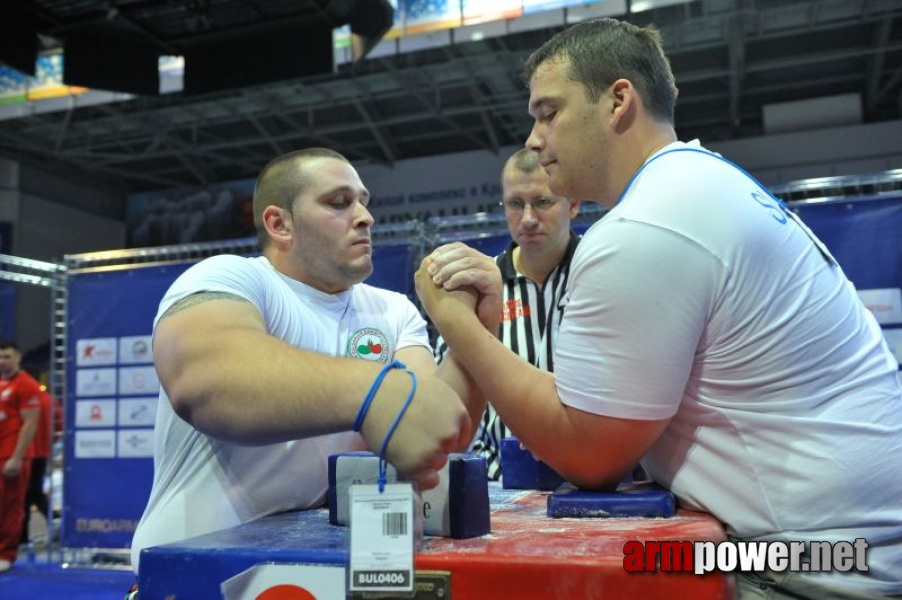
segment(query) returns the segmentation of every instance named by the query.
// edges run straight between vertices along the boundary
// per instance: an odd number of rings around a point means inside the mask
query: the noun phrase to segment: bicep
[[[163,385],[192,363],[192,359],[215,349],[225,331],[242,329],[265,333],[265,325],[262,315],[254,305],[239,296],[217,292],[200,292],[188,296],[176,302],[160,317],[153,334],[153,346],[154,362]]]
[[[555,364],[559,395],[566,404],[598,414],[629,419],[653,420],[668,419],[676,412],[691,371],[699,341],[707,320],[721,271],[717,262],[709,253],[671,232],[636,223],[618,223],[606,229],[604,243],[597,246],[598,250],[571,271],[572,292],[559,335]],[[641,235],[641,244],[634,241]]]

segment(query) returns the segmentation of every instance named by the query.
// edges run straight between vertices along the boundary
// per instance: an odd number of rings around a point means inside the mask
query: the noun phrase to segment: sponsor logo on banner
[[[116,454],[116,447],[115,430],[109,430],[95,431],[91,430],[75,430],[75,442],[74,455],[76,459],[99,458],[114,458]]]
[[[110,427],[116,425],[116,404],[115,400],[109,400],[90,399],[76,401],[75,427],[80,428],[91,428]]]
[[[117,360],[117,343],[116,338],[95,338],[91,339],[81,339],[76,342],[76,366],[98,366],[115,364]]]
[[[114,396],[116,393],[116,368],[103,368],[101,369],[78,369],[76,372],[76,395],[79,397],[102,396]]]
[[[153,429],[127,429],[125,430],[118,430],[118,456],[121,458],[145,458],[153,456]]]
[[[155,422],[156,412],[158,401],[158,397],[151,397],[147,398],[122,399],[119,403],[118,418],[118,425],[127,427],[146,426],[153,426]]]
[[[119,395],[155,394],[159,393],[159,381],[155,370],[153,366],[144,366],[140,367],[124,367],[119,369]]]
[[[128,364],[151,363],[153,360],[150,334],[145,336],[132,336],[119,338],[119,362],[122,364]]]
[[[346,571],[343,566],[333,566],[302,564],[259,564],[221,583],[221,592],[224,600],[328,600],[347,597]]]
[[[865,305],[874,315],[879,324],[897,324],[902,323],[902,289],[898,288],[887,288],[885,289],[875,289],[859,290],[858,293],[860,298]]]
[[[380,330],[371,327],[367,327],[358,330],[350,336],[348,346],[348,356],[355,358],[359,358],[374,362],[387,362],[389,355],[389,344],[387,338]]]
[[[139,521],[135,519],[112,518],[92,517],[84,517],[75,519],[75,530],[79,533],[100,533],[104,534],[123,533],[134,533],[138,525]]]

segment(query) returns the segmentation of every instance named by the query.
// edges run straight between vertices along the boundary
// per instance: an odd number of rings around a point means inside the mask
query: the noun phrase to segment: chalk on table
[[[630,483],[621,484],[615,492],[594,492],[580,490],[568,482],[547,498],[547,516],[554,518],[639,517],[671,517],[675,512],[676,505],[674,496],[670,491],[651,483],[634,484]]]

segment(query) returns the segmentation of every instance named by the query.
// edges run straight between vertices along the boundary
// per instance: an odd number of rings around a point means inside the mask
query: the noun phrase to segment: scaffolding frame
[[[51,292],[51,312],[49,325],[51,334],[51,351],[49,369],[49,392],[63,403],[66,391],[65,370],[65,321],[67,297],[66,290],[66,267],[57,263],[41,261],[3,254],[0,254],[0,280],[14,283],[48,288]],[[49,509],[47,519],[47,544],[48,556],[52,558],[53,548],[53,540],[57,530],[53,515],[53,485],[52,478],[48,496]],[[54,465],[59,457],[53,423],[54,411],[52,407],[50,412],[45,416],[52,440],[51,455],[48,459],[48,466],[51,474]],[[34,546],[30,537],[27,552],[30,562],[34,557]],[[56,341],[63,340],[62,347]]]

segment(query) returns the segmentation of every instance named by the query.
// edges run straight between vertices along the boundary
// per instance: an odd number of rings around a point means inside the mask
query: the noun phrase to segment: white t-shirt
[[[132,564],[137,573],[140,550],[241,524],[269,514],[321,505],[327,490],[327,457],[332,453],[364,449],[363,439],[356,433],[347,432],[258,447],[240,446],[216,440],[200,433],[175,414],[167,396],[161,389],[155,429],[154,478],[150,499],[132,541]],[[413,304],[402,294],[361,284],[339,294],[327,294],[278,273],[265,257],[249,258],[225,255],[212,257],[191,267],[173,283],[160,305],[156,320],[177,301],[195,292],[226,292],[249,300],[264,315],[267,333],[296,347],[334,356],[348,356],[387,363],[399,349],[419,345],[429,348],[425,322]]]
[[[678,496],[683,506],[710,512],[727,525],[729,534],[746,539],[869,541],[870,579],[864,583],[835,572],[839,580],[885,592],[902,593],[902,397],[896,364],[878,325],[838,266],[803,225],[783,210],[780,203],[741,170],[695,144],[674,143],[652,157],[633,180],[618,205],[584,235],[572,263],[569,296],[557,346],[555,379],[563,403],[596,414],[638,420],[671,418],[670,424],[642,462],[650,475]]]

